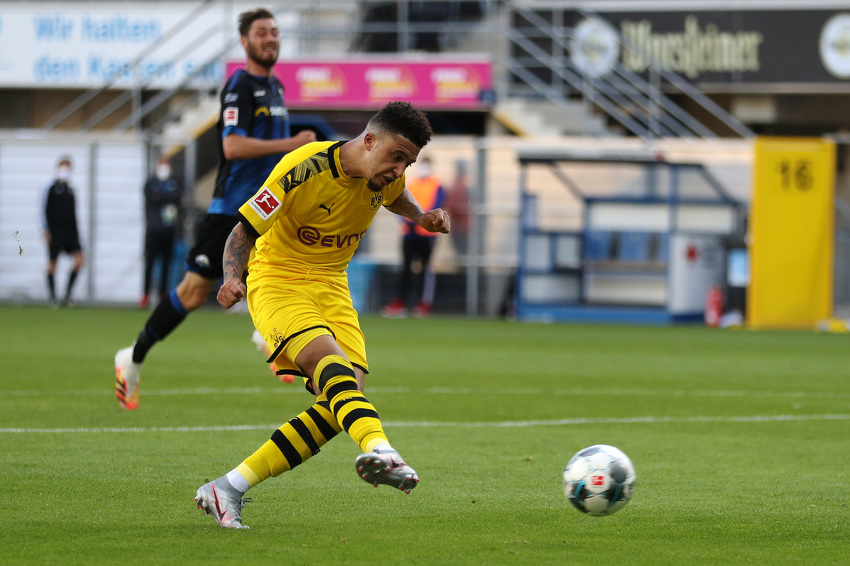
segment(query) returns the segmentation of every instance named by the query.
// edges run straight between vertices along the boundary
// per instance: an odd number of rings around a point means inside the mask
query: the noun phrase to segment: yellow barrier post
[[[755,140],[755,161],[753,169],[753,197],[750,209],[749,240],[751,264],[750,284],[747,291],[747,325],[752,328],[813,328],[818,322],[831,317],[833,305],[835,143],[829,140],[816,138],[775,138],[765,137]]]

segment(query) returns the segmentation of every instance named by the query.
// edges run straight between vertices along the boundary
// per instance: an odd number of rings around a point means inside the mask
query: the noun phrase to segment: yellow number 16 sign
[[[747,297],[747,321],[751,328],[811,328],[818,322],[831,316],[833,303],[835,145],[832,141],[816,138],[758,138],[755,143],[755,160],[753,170],[753,196],[750,211],[749,238],[751,265],[751,277]]]

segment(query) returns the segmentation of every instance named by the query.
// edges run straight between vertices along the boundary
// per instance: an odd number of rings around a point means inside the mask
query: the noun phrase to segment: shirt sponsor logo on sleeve
[[[226,108],[223,115],[224,121],[224,126],[236,126],[238,123],[238,108],[232,107],[234,108]]]
[[[253,209],[263,220],[267,220],[280,205],[280,203],[270,190],[265,188],[249,202]]]

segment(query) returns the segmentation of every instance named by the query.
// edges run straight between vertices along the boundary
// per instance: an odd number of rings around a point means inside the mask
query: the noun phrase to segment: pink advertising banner
[[[288,61],[275,64],[275,74],[284,84],[286,105],[291,109],[323,108],[374,109],[391,100],[406,100],[424,109],[469,110],[484,109],[492,105],[492,85],[491,62],[481,59],[462,59],[413,61],[404,59],[381,58],[365,60],[335,60],[325,59]],[[244,66],[243,62],[233,61],[227,63],[225,76],[229,77],[234,71]]]

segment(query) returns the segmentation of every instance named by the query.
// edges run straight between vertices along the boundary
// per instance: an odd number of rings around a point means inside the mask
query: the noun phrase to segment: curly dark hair
[[[395,135],[399,135],[409,140],[421,149],[430,141],[433,131],[425,113],[407,102],[399,101],[388,102],[377,114],[370,119],[368,126]]]
[[[238,29],[241,37],[247,37],[250,29],[254,21],[261,19],[275,19],[274,15],[269,11],[263,8],[258,8],[258,9],[241,13],[238,18]]]

